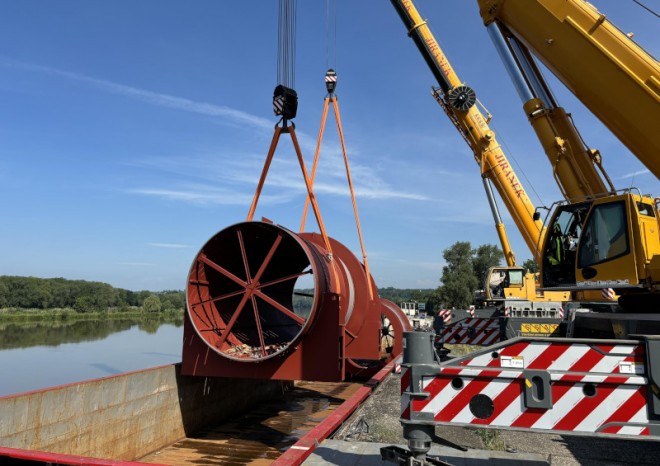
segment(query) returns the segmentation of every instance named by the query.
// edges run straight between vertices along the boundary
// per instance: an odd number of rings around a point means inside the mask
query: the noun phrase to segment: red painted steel
[[[35,462],[41,462],[45,464],[70,465],[108,466],[144,466],[148,463],[110,460],[86,457],[53,453],[35,451],[31,451],[2,447],[0,447],[0,464],[4,464],[3,458],[10,458],[16,460],[24,460],[29,461],[31,465]],[[167,466],[169,465],[161,464],[150,463],[149,466]]]
[[[312,454],[315,449],[322,441],[326,439],[344,422],[348,419],[367,398],[371,394],[375,387],[383,381],[392,371],[396,362],[393,360],[387,364],[357,391],[352,397],[347,400],[322,422],[301,438],[275,461],[270,465],[275,466],[296,466],[301,464]]]
[[[393,360],[398,358],[403,352],[403,332],[412,331],[412,326],[409,320],[402,311],[396,304],[389,300],[382,298],[380,299],[381,305],[382,324],[381,341],[381,351],[385,352],[385,356],[388,363]]]
[[[340,381],[358,373],[365,377],[364,367],[379,369],[384,363],[380,355],[381,317],[385,305],[389,313],[402,312],[393,304],[384,304],[379,300],[375,283],[369,279],[361,262],[340,242],[315,233],[295,233],[280,226],[264,222],[243,222],[220,231],[204,245],[193,262],[188,279],[186,323],[184,327],[183,374],[188,375],[262,378],[296,380]],[[299,288],[312,289],[306,305],[293,297]]]

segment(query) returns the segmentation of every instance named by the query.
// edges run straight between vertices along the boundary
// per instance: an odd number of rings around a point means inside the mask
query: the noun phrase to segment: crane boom
[[[584,200],[609,192],[614,192],[615,189],[602,165],[600,152],[587,147],[569,115],[563,108],[559,107],[548,85],[527,48],[496,22],[488,26],[488,31],[523,103],[523,108],[553,168],[553,176],[566,200]],[[603,178],[607,181],[607,187]]]
[[[478,0],[481,16],[487,26],[496,22],[523,44],[569,88],[655,176],[660,178],[660,140],[657,136],[657,123],[660,119],[660,67],[654,58],[614,25],[592,5],[583,0]]]
[[[480,165],[482,174],[492,182],[499,194],[533,256],[538,258],[538,245],[543,233],[542,223],[534,218],[535,208],[497,141],[494,133],[489,127],[486,118],[476,106],[474,91],[463,85],[438,44],[426,23],[410,0],[390,0],[436,79],[442,91],[442,95],[436,94],[436,98],[473,151],[476,162]]]

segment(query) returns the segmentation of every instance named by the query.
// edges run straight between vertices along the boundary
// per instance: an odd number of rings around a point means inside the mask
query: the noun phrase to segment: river
[[[146,320],[106,320],[60,323],[0,324],[0,397],[12,394],[117,374],[123,372],[180,362],[183,334],[182,322],[165,322],[150,319]]]

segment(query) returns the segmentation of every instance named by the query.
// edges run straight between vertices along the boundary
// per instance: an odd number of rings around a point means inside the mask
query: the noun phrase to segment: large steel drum
[[[360,261],[342,244],[330,237],[327,243],[320,235],[313,233],[298,234],[280,226],[265,222],[244,222],[226,228],[215,235],[203,246],[193,261],[187,283],[187,311],[184,339],[183,372],[187,374],[287,379],[334,380],[349,378],[356,366],[352,361],[382,361],[381,347],[383,303],[379,300],[375,284],[368,278]],[[392,303],[386,303],[390,320],[400,322],[392,317]]]

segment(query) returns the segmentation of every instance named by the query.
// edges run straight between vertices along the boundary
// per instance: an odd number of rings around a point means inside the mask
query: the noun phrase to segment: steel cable
[[[295,78],[296,32],[296,20],[297,0],[280,0],[278,14],[278,39],[277,62],[277,83],[290,88],[295,88]]]

